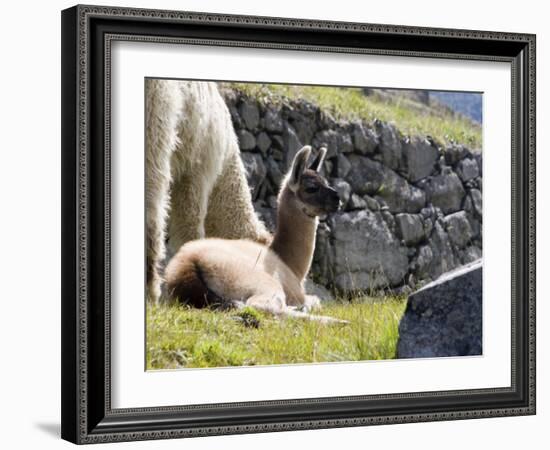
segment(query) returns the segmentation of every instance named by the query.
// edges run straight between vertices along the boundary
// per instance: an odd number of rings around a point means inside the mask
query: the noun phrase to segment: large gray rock
[[[325,176],[331,176],[329,175],[333,173],[334,166],[335,166],[331,160],[326,160],[326,158],[323,164],[323,171]]]
[[[338,152],[339,134],[334,130],[324,130],[316,133],[312,141],[312,145],[316,148],[324,147],[327,149],[326,158],[329,159],[335,157]]]
[[[319,110],[318,119],[318,124],[319,128],[324,129],[330,129],[335,128],[336,124],[336,121],[329,111],[323,111]]]
[[[478,247],[477,247],[473,245],[468,247],[460,254],[462,264],[466,264],[477,260],[481,258],[482,256],[482,250]]]
[[[387,225],[390,231],[393,235],[397,235],[396,228],[395,219],[393,215],[386,209],[388,207],[382,207],[380,211],[381,216]]]
[[[239,148],[243,151],[248,151],[253,150],[256,146],[256,140],[253,134],[248,131],[244,129],[242,129],[237,132],[237,136],[239,144]]]
[[[284,176],[283,172],[282,172],[279,164],[271,156],[267,158],[265,165],[266,165],[267,173],[268,177],[273,185],[278,188],[281,186],[282,180]]]
[[[333,248],[330,242],[331,230],[325,222],[320,222],[317,230],[315,247],[312,266],[311,269],[310,274],[317,282],[325,285],[326,286],[332,282],[333,276]]]
[[[377,193],[377,196],[383,199],[389,208],[390,212],[395,213],[405,212],[410,213],[418,213],[426,205],[426,194],[420,189],[411,185],[403,178],[391,170],[388,170],[382,184]]]
[[[271,145],[271,140],[268,135],[268,134],[264,132],[261,132],[257,135],[256,140],[256,144],[257,148],[261,151],[262,154],[267,155],[267,152]]]
[[[403,213],[395,215],[396,229],[400,238],[404,241],[404,244],[408,246],[416,244],[425,237],[424,230],[424,226],[420,215]]]
[[[430,275],[429,270],[434,256],[431,248],[428,244],[423,246],[418,249],[418,254],[412,263],[411,268],[414,273],[418,279],[422,279],[429,278]]]
[[[462,208],[462,210],[466,212],[468,215],[472,215],[474,214],[474,210],[472,200],[470,195],[466,195],[463,201]]]
[[[343,131],[341,131],[338,135],[337,151],[340,153],[349,153],[353,152],[354,148],[354,147],[351,136],[347,133]]]
[[[345,208],[350,198],[351,194],[351,188],[349,184],[345,180],[341,179],[333,179],[331,183],[332,188],[336,190],[339,196],[340,200],[342,204],[342,208]]]
[[[279,110],[273,108],[269,108],[265,113],[264,118],[265,127],[267,131],[274,133],[283,133],[283,121],[282,116]]]
[[[270,207],[260,206],[257,201],[254,205],[254,208],[260,219],[265,225],[270,232],[275,232],[276,226],[276,210]]]
[[[282,136],[275,134],[272,133],[270,136],[272,140],[272,146],[274,150],[284,150],[285,148],[285,142]]]
[[[383,182],[388,170],[383,164],[366,157],[353,154],[348,157],[351,167],[347,174],[346,179],[350,184],[354,192],[360,195],[366,194],[371,195],[375,194],[379,189]]]
[[[345,178],[348,174],[351,169],[351,164],[346,156],[342,154],[338,154],[336,161],[335,173],[337,177],[341,178]]]
[[[400,166],[402,154],[402,145],[399,134],[396,128],[391,124],[378,121],[376,124],[376,128],[379,136],[379,149],[382,156],[382,160],[386,166],[395,170]]]
[[[470,190],[470,199],[471,197],[474,212],[480,217],[482,216],[482,196],[481,192],[477,189],[474,189]]]
[[[367,203],[365,199],[356,194],[352,193],[347,204],[347,210],[351,210],[364,209],[367,207]]]
[[[380,206],[376,199],[373,198],[367,195],[364,195],[363,198],[364,199],[366,203],[366,207],[372,211],[376,212],[380,210]]]
[[[439,150],[426,139],[418,137],[414,137],[406,142],[402,149],[402,160],[403,170],[406,174],[406,177],[409,181],[414,182],[418,181],[428,176],[432,173],[439,158]]]
[[[357,152],[364,155],[369,155],[374,153],[379,143],[378,137],[373,131],[368,128],[364,127],[360,122],[353,124],[353,129],[352,133],[354,146]]]
[[[317,129],[315,117],[315,110],[306,109],[308,108],[300,110],[300,112],[295,111],[290,114],[289,120],[296,131],[296,133],[301,142],[306,143],[311,143],[316,130]]]
[[[429,237],[432,232],[434,225],[435,220],[432,218],[426,218],[428,219],[423,219],[424,235]]]
[[[456,173],[452,172],[446,172],[428,179],[425,186],[428,197],[428,201],[432,203],[435,207],[439,207],[445,215],[460,210],[465,192],[462,183]]]
[[[332,243],[334,251],[334,259],[332,267],[335,287],[339,290],[347,292],[354,291],[363,291],[402,284],[408,269],[408,260],[406,248],[401,246],[384,221],[380,213],[375,213],[368,210],[361,210],[347,213],[335,214],[329,218],[329,225],[332,230]]]
[[[235,129],[239,129],[244,127],[243,121],[242,120],[239,114],[236,106],[232,103],[228,103],[227,105],[230,113],[233,124]]]
[[[482,176],[483,170],[483,159],[482,155],[481,150],[478,150],[473,153],[474,158],[476,161],[478,165],[479,175]]]
[[[322,302],[328,302],[333,300],[333,297],[330,291],[323,286],[315,282],[308,278],[304,282],[304,288],[307,295],[314,295],[318,297]]]
[[[253,131],[258,127],[260,119],[260,115],[258,106],[256,102],[251,100],[246,100],[241,103],[239,109],[240,117],[241,117],[247,129]]]
[[[464,211],[460,211],[446,216],[443,220],[447,233],[452,243],[457,247],[462,249],[469,243],[473,236],[473,232],[465,212]]]
[[[351,167],[346,178],[355,193],[362,195],[366,194],[379,196],[385,202],[392,213],[406,212],[411,213],[417,213],[425,206],[426,196],[422,190],[411,185],[402,177],[392,170],[388,168],[383,164],[366,157],[353,154],[349,156],[349,160]]]
[[[299,139],[305,144],[309,144],[312,142],[313,136],[318,128],[317,119],[320,114],[319,108],[312,103],[303,100],[299,100],[294,103],[288,114],[288,120],[295,129]]]
[[[479,175],[479,170],[478,165],[475,159],[467,158],[461,160],[457,165],[456,171],[461,180],[465,183],[478,177]]]
[[[453,166],[463,159],[471,154],[470,150],[466,147],[462,145],[458,144],[451,144],[445,148],[445,152],[444,154],[446,163]]]
[[[302,147],[302,143],[299,139],[294,129],[287,123],[285,123],[283,129],[284,155],[285,167],[289,168],[295,156]]]
[[[241,158],[246,171],[246,175],[249,186],[254,189],[253,197],[255,200],[259,191],[260,185],[264,180],[267,174],[267,170],[262,157],[259,153],[241,153]]]
[[[468,265],[446,274],[409,296],[406,309],[399,326],[399,339],[397,347],[397,358],[445,357],[453,356],[482,355],[482,264],[479,260]]]
[[[429,243],[432,253],[432,258],[428,268],[431,279],[434,279],[440,276],[440,275],[457,267],[459,263],[453,251],[452,245],[448,235],[439,221],[436,221],[431,235],[430,236]]]
[[[482,226],[481,219],[479,219],[470,214],[467,214],[467,218],[470,225],[471,230],[472,234],[472,239],[476,239],[477,238],[481,239],[482,237]]]

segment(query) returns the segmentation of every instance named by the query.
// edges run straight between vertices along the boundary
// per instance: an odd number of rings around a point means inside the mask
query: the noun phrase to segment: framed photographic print
[[[89,6],[76,6],[62,12],[62,437],[76,443],[88,443],[535,414],[535,35]]]

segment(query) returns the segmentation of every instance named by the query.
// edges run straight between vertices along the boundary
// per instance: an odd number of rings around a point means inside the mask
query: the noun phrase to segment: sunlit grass
[[[279,319],[250,309],[243,311],[218,311],[193,309],[183,305],[148,305],[147,310],[147,369],[160,369],[262,365],[391,359],[395,358],[399,321],[404,311],[406,300],[392,297],[381,299],[361,298],[351,302],[335,302],[324,305],[320,314],[348,320],[350,324],[322,324],[318,322],[286,318]]]
[[[333,115],[335,119],[372,121],[376,119],[386,122],[393,122],[403,135],[417,135],[430,136],[442,144],[453,142],[461,143],[471,147],[475,150],[481,148],[481,126],[460,115],[455,115],[442,108],[427,108],[406,98],[396,97],[393,101],[388,101],[375,96],[365,96],[360,88],[347,88],[299,85],[266,84],[248,83],[224,83],[225,86],[238,90],[263,102],[275,104],[282,102],[284,98],[292,100],[302,99],[313,103]]]

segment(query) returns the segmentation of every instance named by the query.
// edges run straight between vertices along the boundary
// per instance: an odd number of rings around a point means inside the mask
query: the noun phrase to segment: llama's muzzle
[[[336,212],[341,206],[342,203],[339,196],[337,191],[336,190],[332,188],[328,188],[328,192],[326,198],[326,202],[325,206],[327,210],[328,213],[332,212]]]

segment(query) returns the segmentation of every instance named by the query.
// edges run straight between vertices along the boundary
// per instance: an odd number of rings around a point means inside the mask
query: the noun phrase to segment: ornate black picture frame
[[[89,6],[76,6],[62,12],[62,438],[77,443],[90,443],[322,428],[535,414],[535,35],[525,34],[335,22]],[[330,52],[337,52],[510,62],[512,69],[512,304],[512,386],[503,388],[269,401],[205,405],[117,409],[111,408],[110,299],[110,115],[110,48],[115,39],[165,43],[183,42],[209,45]]]

